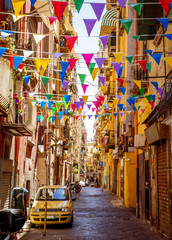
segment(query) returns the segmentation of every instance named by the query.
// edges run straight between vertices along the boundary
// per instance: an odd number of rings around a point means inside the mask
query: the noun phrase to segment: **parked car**
[[[55,186],[44,186],[38,189],[38,191],[35,199],[32,206],[30,214],[30,218],[32,226],[33,228],[37,225],[43,225],[44,223],[45,211],[45,200],[47,203],[47,219],[46,217],[47,224],[67,224],[71,227],[72,226],[73,218],[72,201],[74,201],[77,199],[72,199],[69,189],[67,186],[54,185]]]

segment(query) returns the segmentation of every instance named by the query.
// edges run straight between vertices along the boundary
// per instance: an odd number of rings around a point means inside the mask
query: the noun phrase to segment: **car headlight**
[[[38,213],[39,212],[39,208],[35,207],[36,208],[32,208],[32,212],[34,212]]]
[[[69,212],[70,210],[70,209],[66,207],[62,207],[62,212]]]

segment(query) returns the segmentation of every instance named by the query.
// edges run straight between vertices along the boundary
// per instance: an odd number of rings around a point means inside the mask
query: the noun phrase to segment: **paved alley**
[[[104,240],[116,240],[120,239],[137,240],[157,240],[162,238],[158,235],[146,225],[145,225],[138,219],[136,219],[134,209],[127,209],[122,205],[121,201],[112,194],[111,193],[99,188],[89,187],[84,187],[79,194],[75,194],[77,199],[74,203],[74,220],[72,228],[68,228],[64,226],[53,226],[47,227],[47,234],[45,238],[43,235],[43,228],[39,228],[31,229],[31,231],[23,236],[21,240],[27,240],[52,239],[69,240],[67,239],[82,240],[86,239],[91,240],[101,239]]]

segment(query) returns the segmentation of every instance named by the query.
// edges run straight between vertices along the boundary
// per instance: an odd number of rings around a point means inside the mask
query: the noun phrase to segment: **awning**
[[[112,31],[116,26],[117,22],[117,8],[113,8],[109,10],[108,10],[104,15],[102,19],[101,27],[100,32],[100,36],[110,35]]]

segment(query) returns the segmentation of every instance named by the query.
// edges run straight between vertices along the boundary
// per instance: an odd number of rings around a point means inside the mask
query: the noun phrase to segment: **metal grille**
[[[60,212],[61,210],[61,208],[58,208],[54,209],[47,209],[47,212]],[[44,212],[46,210],[44,209],[39,209],[40,212]]]

